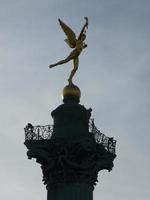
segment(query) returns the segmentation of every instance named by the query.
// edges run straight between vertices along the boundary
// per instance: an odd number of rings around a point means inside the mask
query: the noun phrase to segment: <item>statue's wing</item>
[[[76,36],[73,30],[63,22],[59,19],[58,18],[61,27],[65,33],[67,37],[68,38],[64,41],[72,48],[74,48],[76,45],[77,39],[76,41]]]

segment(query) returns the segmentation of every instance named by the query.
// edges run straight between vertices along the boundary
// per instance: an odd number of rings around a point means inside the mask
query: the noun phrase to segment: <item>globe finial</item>
[[[79,103],[80,101],[81,92],[79,88],[75,85],[72,83],[64,87],[62,94],[63,102],[66,103],[70,102],[75,103]]]

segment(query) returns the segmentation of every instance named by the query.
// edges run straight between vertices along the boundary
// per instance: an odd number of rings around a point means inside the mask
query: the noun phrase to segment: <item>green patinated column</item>
[[[83,183],[72,183],[68,184],[65,184],[52,189],[50,187],[47,194],[49,194],[48,195],[47,199],[50,200],[80,200],[92,200],[93,198],[93,188],[87,184]]]
[[[30,124],[25,128],[26,136],[25,144],[28,149],[27,155],[29,159],[36,158],[36,161],[41,164],[43,175],[43,181],[47,189],[47,200],[93,200],[93,191],[97,181],[98,171],[105,169],[109,171],[113,168],[113,161],[116,155],[114,151],[115,143],[114,138],[109,138],[96,129],[93,122],[92,126],[92,130],[90,130],[90,123],[91,109],[86,109],[83,105],[79,104],[80,98],[80,91],[78,87],[72,84],[65,87],[63,91],[63,104],[57,107],[51,114],[54,121],[52,131],[50,136],[50,126],[47,128],[38,126],[34,127]]]

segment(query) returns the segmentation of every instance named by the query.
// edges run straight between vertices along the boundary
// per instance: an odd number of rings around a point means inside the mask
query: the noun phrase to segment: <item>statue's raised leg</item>
[[[77,49],[73,50],[67,58],[58,62],[54,64],[49,65],[49,68],[52,68],[58,65],[61,65],[66,63],[73,59],[74,59],[78,56],[78,52],[75,50]]]

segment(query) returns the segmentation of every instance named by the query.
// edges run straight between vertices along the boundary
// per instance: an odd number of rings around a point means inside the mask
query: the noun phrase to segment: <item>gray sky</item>
[[[87,35],[87,39],[88,47],[80,57],[80,66],[74,81],[80,88],[82,93],[81,104],[84,104],[87,108],[92,107],[93,109],[92,115],[95,119],[96,126],[108,136],[114,136],[117,140],[117,157],[114,162],[115,166],[111,172],[103,171],[99,172],[99,181],[94,192],[94,200],[102,199],[105,200],[142,200],[148,200],[150,197],[150,158],[149,154],[150,150],[150,136],[149,132],[150,106],[150,23],[150,0],[78,0],[74,1],[70,0],[45,0],[41,1],[37,0],[0,0],[0,111],[1,115],[0,122],[1,126],[0,153],[0,199],[10,200],[8,199],[24,200],[28,199],[37,200],[46,199],[46,190],[42,183],[42,175],[40,166],[33,161],[27,160],[26,149],[23,144],[24,140],[24,127],[29,121],[34,125],[42,124],[40,125],[52,124],[52,119],[49,113],[61,103],[60,95],[63,87],[67,84],[67,78],[71,70],[71,63],[55,68],[52,70],[48,69],[48,65],[68,55],[70,50],[63,41],[65,37],[58,24],[58,17],[62,19],[78,33],[83,23],[83,16],[89,16],[89,29]]]

